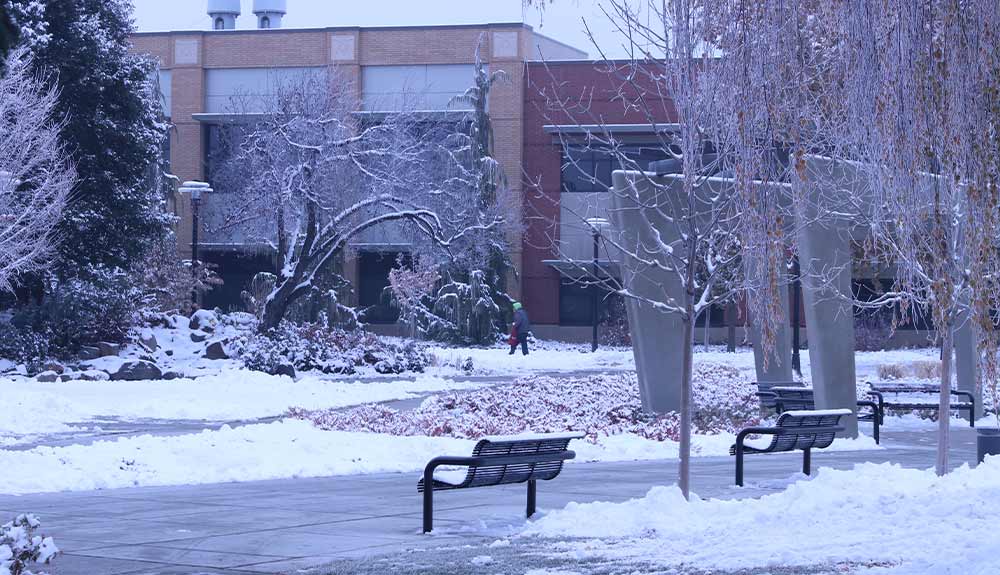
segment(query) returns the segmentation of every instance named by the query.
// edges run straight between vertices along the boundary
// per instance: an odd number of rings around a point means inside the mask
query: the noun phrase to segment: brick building
[[[603,65],[586,60],[586,53],[549,38],[520,23],[445,26],[299,29],[280,29],[285,2],[256,2],[258,29],[234,30],[240,2],[211,1],[213,30],[134,34],[133,50],[153,56],[160,64],[160,85],[173,127],[169,144],[171,171],[182,180],[205,180],[210,178],[209,162],[214,130],[233,115],[233,96],[266,96],[274,83],[290,76],[333,69],[350,80],[364,112],[393,112],[417,95],[422,110],[446,110],[452,97],[463,92],[472,82],[476,48],[482,40],[481,55],[491,70],[505,69],[511,82],[495,85],[488,103],[495,130],[496,153],[522,206],[526,233],[513,239],[511,256],[520,274],[510,287],[514,296],[523,299],[541,336],[583,340],[593,319],[592,294],[560,278],[568,271],[559,261],[563,256],[589,258],[591,239],[575,214],[600,206],[610,180],[611,162],[596,151],[578,151],[573,140],[583,138],[590,122],[615,129],[617,139],[629,142],[643,161],[661,159],[655,129],[641,111],[624,111],[616,84]],[[208,233],[199,240],[200,258],[217,263],[227,285],[205,304],[229,307],[239,302],[239,293],[256,271],[269,268],[272,256],[264,246],[250,246],[229,238],[217,238]],[[405,245],[364,245],[356,248],[357,258],[346,263],[344,273],[355,285],[355,304],[372,305],[387,282],[386,274]],[[588,91],[590,120],[549,109],[541,91],[551,94],[554,87],[566,93]],[[177,195],[178,238],[191,238],[192,222],[190,198]],[[567,154],[579,154],[574,165],[594,171],[588,175],[566,165]],[[181,239],[182,253],[190,255],[191,244]]]

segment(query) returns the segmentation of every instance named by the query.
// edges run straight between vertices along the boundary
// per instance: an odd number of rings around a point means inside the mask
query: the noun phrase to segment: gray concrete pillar
[[[957,388],[962,391],[969,391],[976,399],[976,417],[980,418],[983,414],[982,399],[982,389],[978,382],[978,360],[977,329],[966,310],[958,319],[958,327],[955,332],[954,340],[955,360],[954,364],[957,381]]]
[[[683,324],[680,315],[656,310],[650,305],[634,298],[626,298],[626,306],[643,408],[649,412],[660,413],[679,410],[682,381]],[[663,188],[657,189],[637,173],[616,171],[613,175],[614,188],[613,207],[610,212],[613,227],[610,233],[615,241],[629,251],[643,252],[642,246],[652,246],[654,242],[651,227],[655,227],[668,241],[676,228],[666,223],[655,209],[639,207],[658,205],[657,193],[664,193]],[[621,264],[622,284],[636,296],[654,301],[663,301],[667,296],[682,301],[683,290],[676,274],[654,268],[639,267],[634,259],[622,258]],[[662,262],[666,263],[664,256],[653,255]]]
[[[789,300],[787,286],[781,285],[779,289],[783,319],[775,336],[774,347],[767,356],[766,362],[762,342],[762,334],[751,316],[750,340],[753,347],[757,381],[768,382],[790,382],[794,379],[791,361],[791,336],[789,323]]]
[[[806,177],[796,211],[798,232],[797,236],[807,328],[810,369],[818,409],[846,408],[856,410],[856,384],[854,319],[853,315],[851,221],[846,217],[831,217],[831,209],[843,214],[844,207],[836,199],[846,197],[845,187],[858,180],[845,172],[844,164],[811,156],[806,159]],[[857,437],[857,419],[853,415],[846,423],[846,436]]]

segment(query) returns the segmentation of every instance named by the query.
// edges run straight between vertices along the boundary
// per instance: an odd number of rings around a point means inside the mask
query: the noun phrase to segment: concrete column
[[[966,310],[958,319],[959,325],[954,337],[955,360],[954,365],[957,378],[957,386],[959,390],[971,392],[976,399],[976,409],[975,414],[976,418],[982,417],[983,413],[982,401],[983,397],[982,390],[978,382],[978,364],[977,329]]]
[[[762,334],[751,316],[750,335],[750,340],[753,346],[757,381],[768,382],[789,382],[793,380],[793,371],[791,361],[791,336],[789,324],[789,301],[787,285],[780,285],[779,290],[782,310],[784,319],[775,335],[774,347],[767,356],[766,362],[762,342]]]
[[[655,310],[649,305],[632,298],[626,298],[626,305],[643,407],[646,411],[659,413],[679,410],[682,379],[683,324],[680,315]],[[646,218],[651,220],[667,242],[676,228],[658,220],[653,210],[647,210],[645,219],[636,199],[647,205],[656,205],[656,192],[645,179],[633,173],[617,171],[613,175],[614,192],[613,207],[610,212],[613,228],[609,232],[617,242],[631,250],[637,246],[652,245],[653,239]],[[623,258],[621,271],[623,284],[636,295],[660,302],[668,295],[682,301],[683,289],[675,274],[654,269],[638,268],[635,261]]]
[[[823,158],[807,157],[806,179],[800,205],[797,211],[798,243],[807,329],[810,367],[817,409],[847,408],[856,411],[856,374],[854,352],[855,342],[851,279],[852,275],[851,224],[848,219],[829,217],[830,209],[844,210],[837,202],[837,197],[845,197],[844,188],[854,179],[844,172],[844,165]],[[858,431],[856,415],[845,421],[847,428],[845,435],[855,437]]]

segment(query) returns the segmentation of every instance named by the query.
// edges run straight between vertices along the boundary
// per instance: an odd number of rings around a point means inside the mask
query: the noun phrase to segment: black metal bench
[[[908,401],[896,399],[884,400],[884,394],[899,394],[903,393],[912,394],[922,393],[927,394],[940,394],[940,386],[934,385],[899,382],[888,383],[882,382],[867,382],[872,395],[879,398],[881,414],[884,422],[884,412],[886,408],[904,410],[939,410],[939,403]],[[975,427],[975,398],[972,393],[951,388],[950,395],[957,397],[965,397],[968,401],[950,402],[950,409],[958,411],[967,410],[970,427]]]
[[[776,410],[777,406],[775,400],[775,395],[770,391],[774,387],[797,388],[805,388],[805,384],[797,381],[759,381],[754,383],[758,389],[757,394],[760,404],[763,409]]]
[[[773,386],[766,392],[759,392],[758,395],[768,395],[775,406],[776,411],[780,414],[787,411],[798,410],[815,410],[814,388]],[[873,422],[873,437],[877,444],[880,444],[880,427],[883,422],[883,411],[881,407],[882,396],[869,392],[874,400],[857,400],[856,405],[860,408],[867,408],[871,411],[863,412],[859,409],[857,413],[858,421]]]
[[[484,438],[477,443],[470,457],[443,456],[434,458],[426,466],[422,478],[418,483],[418,493],[423,493],[423,532],[427,533],[433,530],[433,492],[527,482],[527,498],[526,515],[530,518],[536,511],[536,481],[554,479],[561,472],[564,461],[575,458],[575,453],[567,448],[570,440],[584,437],[583,433],[566,433],[562,434],[545,434],[527,437],[504,437]],[[442,466],[459,466],[467,468],[463,479],[454,482],[441,478],[435,478],[435,471]]]
[[[786,411],[780,415],[774,427],[752,427],[741,430],[737,436],[736,443],[730,448],[730,454],[736,456],[736,485],[743,486],[744,472],[744,454],[787,452],[795,450],[803,450],[803,473],[809,475],[811,471],[811,449],[825,448],[832,444],[836,434],[846,429],[840,423],[840,419],[853,413],[847,408],[834,410],[820,410]],[[762,448],[750,446],[745,443],[747,436],[756,434],[772,436],[770,444]]]

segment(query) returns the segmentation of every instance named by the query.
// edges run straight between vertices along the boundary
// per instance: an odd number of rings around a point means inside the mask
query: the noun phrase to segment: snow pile
[[[293,405],[315,408],[339,408],[367,403],[411,398],[452,389],[478,389],[480,384],[422,376],[413,381],[354,382],[325,380],[308,376],[299,380],[243,370],[231,370],[197,379],[179,379],[168,382],[152,381],[89,382],[81,381],[41,383],[30,380],[0,382],[0,434],[32,434],[68,431],[67,423],[79,423],[113,416],[124,420],[147,419],[198,419],[212,421],[225,421],[266,417],[279,415]]]
[[[546,433],[566,431],[582,431],[594,442],[601,436],[631,434],[658,441],[677,441],[679,433],[679,416],[674,413],[651,417],[642,410],[637,379],[634,373],[570,378],[538,377],[521,378],[511,385],[495,387],[462,394],[447,394],[428,398],[417,410],[402,412],[380,405],[367,405],[347,411],[292,409],[289,416],[311,421],[324,430],[363,431],[404,436],[425,435],[476,439],[488,435],[512,435],[527,432]],[[694,429],[703,434],[734,433],[745,427],[758,424],[760,408],[753,385],[734,368],[719,364],[701,363],[694,368]]]
[[[558,538],[589,538],[557,544],[554,548],[575,558],[639,559],[663,565],[729,570],[782,566],[883,566],[884,572],[902,575],[933,574],[992,575],[996,573],[996,525],[1000,515],[1000,458],[994,457],[975,469],[963,467],[940,479],[930,470],[905,469],[893,464],[860,464],[848,472],[822,468],[814,479],[796,482],[784,491],[758,499],[685,501],[676,487],[655,487],[643,498],[620,503],[569,504],[565,509],[553,512],[526,527],[524,535]]]
[[[23,514],[18,516],[12,521],[0,526],[0,575],[31,575],[27,568],[34,564],[48,564],[59,552],[52,538],[34,534],[41,522],[33,515]]]

